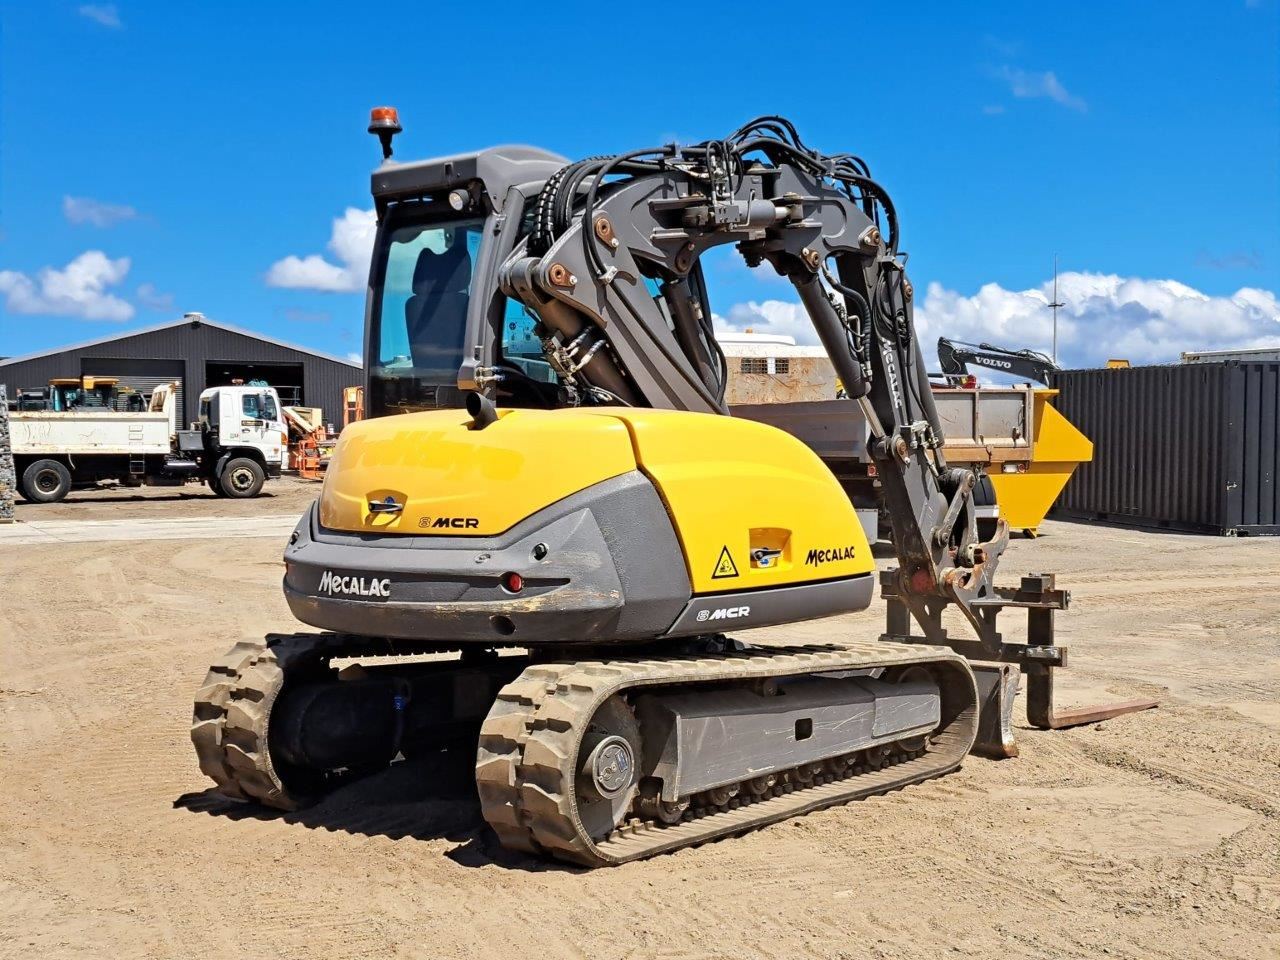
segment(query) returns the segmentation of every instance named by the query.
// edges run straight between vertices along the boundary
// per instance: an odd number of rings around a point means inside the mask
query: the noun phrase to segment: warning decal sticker
[[[734,578],[739,576],[738,570],[730,554],[726,545],[722,549],[714,572],[712,576],[713,579],[730,578]]]

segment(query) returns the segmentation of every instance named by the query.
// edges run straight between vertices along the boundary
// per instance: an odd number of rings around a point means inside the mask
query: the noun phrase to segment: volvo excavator
[[[747,830],[949,773],[973,750],[1000,757],[1016,754],[1009,718],[1022,673],[1028,675],[1028,714],[1036,726],[1064,726],[1150,705],[1130,703],[1066,714],[1053,708],[1052,676],[1067,654],[1053,639],[1053,616],[1069,599],[1048,574],[1002,588],[993,581],[1009,535],[1003,520],[985,543],[977,537],[973,471],[949,466],[917,337],[898,212],[860,157],[811,149],[786,119],[762,116],[721,138],[572,161],[532,147],[503,147],[420,162],[395,161],[396,111],[379,107],[371,119],[385,158],[371,178],[378,222],[366,313],[367,418],[344,429],[317,499],[285,546],[284,594],[295,617],[315,629],[238,644],[212,667],[196,698],[192,735],[201,768],[224,795],[289,810],[315,801],[353,778],[448,747],[473,751],[480,810],[502,846],[591,866],[612,865]],[[729,416],[724,400],[726,363],[716,343],[699,257],[720,245],[790,281],[846,389],[871,426],[870,449],[883,489],[899,564],[879,577],[888,627],[879,639],[852,638],[834,621],[829,643],[746,644],[728,632],[863,611],[872,605],[877,567],[848,495],[815,453],[781,429]],[[1028,611],[1026,642],[1006,642],[995,623],[1005,607]],[[955,610],[967,635],[952,637],[943,622]]]
[[[1052,358],[1043,353],[1029,349],[1011,350],[986,343],[975,344],[940,337],[937,343],[937,352],[942,373],[950,386],[960,386],[972,378],[968,367],[972,365],[1051,386],[1053,375],[1062,369]]]

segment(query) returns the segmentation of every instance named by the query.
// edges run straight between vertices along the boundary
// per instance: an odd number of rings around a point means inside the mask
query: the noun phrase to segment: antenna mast
[[[1058,309],[1066,305],[1058,300],[1058,258],[1055,253],[1054,264],[1053,297],[1048,306],[1052,308],[1053,312],[1052,345],[1052,358],[1056,365],[1058,359],[1057,350],[1057,317]]]

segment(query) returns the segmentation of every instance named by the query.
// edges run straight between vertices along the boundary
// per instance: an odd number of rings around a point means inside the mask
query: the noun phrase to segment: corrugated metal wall
[[[1257,526],[1274,528],[1270,532],[1280,534],[1280,485],[1276,484],[1280,462],[1280,362],[1231,364],[1235,371],[1229,381],[1228,410],[1231,421],[1225,453],[1225,460],[1229,478],[1240,477],[1240,483],[1228,485],[1224,514],[1227,526]]]
[[[16,362],[0,363],[0,382],[8,385],[11,394],[21,387],[38,387],[55,377],[80,377],[85,358],[140,358],[182,360],[185,364],[183,422],[190,422],[198,417],[198,397],[205,384],[208,362],[220,361],[302,363],[306,405],[323,407],[325,419],[340,425],[342,413],[342,388],[363,383],[361,368],[234,331],[210,323],[197,321],[178,324]]]
[[[179,404],[183,404],[184,393],[183,382],[185,374],[185,363],[180,360],[129,358],[108,358],[84,357],[81,361],[81,374],[88,375],[113,376],[119,378],[121,385],[132,387],[149,400],[156,387],[166,383],[177,383],[176,397]],[[183,417],[179,417],[179,427],[184,426]],[[185,413],[185,404],[176,409]]]
[[[1280,490],[1277,485],[1278,423],[1280,408],[1280,363],[1224,363],[1071,371],[1056,375],[1054,384],[1061,392],[1056,407],[1094,442],[1094,459],[1077,470],[1058,502],[1059,510],[1074,515],[1229,533],[1280,533]]]

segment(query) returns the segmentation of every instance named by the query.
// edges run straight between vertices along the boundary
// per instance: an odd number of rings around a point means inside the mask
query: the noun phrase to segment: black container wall
[[[1234,362],[1070,371],[1055,375],[1058,409],[1094,443],[1094,460],[1078,468],[1058,502],[1057,511],[1069,515],[1228,534],[1280,534],[1280,362]]]

